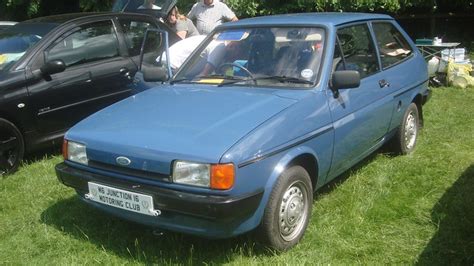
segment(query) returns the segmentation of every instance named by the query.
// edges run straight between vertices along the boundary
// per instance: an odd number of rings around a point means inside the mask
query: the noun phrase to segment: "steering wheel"
[[[220,65],[216,68],[216,73],[221,73],[221,70],[225,67],[227,66],[236,67],[242,70],[253,80],[255,84],[257,83],[254,76],[252,72],[251,72],[246,68],[243,66],[239,64],[233,63],[224,63]]]

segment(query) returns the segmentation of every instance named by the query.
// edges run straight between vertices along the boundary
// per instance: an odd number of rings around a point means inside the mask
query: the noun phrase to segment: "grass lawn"
[[[150,228],[120,220],[97,211],[83,203],[76,197],[73,190],[60,184],[55,177],[54,165],[62,160],[58,153],[25,163],[16,174],[0,179],[0,264],[141,264],[145,263],[168,264],[247,264],[251,263],[306,264],[439,264],[443,265],[462,264],[472,265],[474,261],[474,119],[474,89],[435,88],[431,101],[424,106],[425,125],[414,153],[408,156],[394,157],[379,151],[353,168],[336,181],[316,194],[310,225],[301,243],[287,253],[275,254],[258,245],[250,234],[232,239],[213,241],[175,233],[153,234]]]

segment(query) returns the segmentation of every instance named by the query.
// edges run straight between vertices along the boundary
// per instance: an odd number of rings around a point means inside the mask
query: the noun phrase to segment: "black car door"
[[[66,71],[55,74],[28,87],[33,112],[37,119],[37,128],[40,133],[45,134],[63,131],[89,115],[102,108],[130,95],[134,85],[131,73],[136,71],[136,66],[128,56],[121,49],[114,22],[110,19],[86,23],[65,32],[47,47],[42,55],[44,62],[58,59],[63,60],[66,65]]]

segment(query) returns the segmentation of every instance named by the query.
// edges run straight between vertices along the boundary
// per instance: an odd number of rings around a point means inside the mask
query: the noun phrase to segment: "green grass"
[[[150,228],[120,220],[97,211],[81,202],[75,195],[73,190],[60,184],[55,177],[54,165],[62,160],[57,153],[25,163],[16,174],[0,180],[0,264],[141,264],[145,263],[168,264],[327,264],[441,264],[474,264],[474,124],[472,119],[474,112],[474,89],[435,88],[432,100],[425,105],[425,125],[414,153],[408,156],[393,157],[380,151],[363,161],[316,195],[310,224],[302,242],[289,252],[278,254],[269,251],[254,242],[251,234],[232,239],[213,241],[175,233],[166,233],[160,236],[153,234]]]

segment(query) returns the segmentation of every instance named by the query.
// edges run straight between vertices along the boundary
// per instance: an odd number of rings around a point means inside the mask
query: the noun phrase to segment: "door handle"
[[[379,84],[380,88],[389,87],[390,87],[390,83],[384,79],[380,80],[379,79]]]
[[[120,69],[119,72],[120,74],[129,79],[131,79],[130,72],[128,68],[124,67]]]

